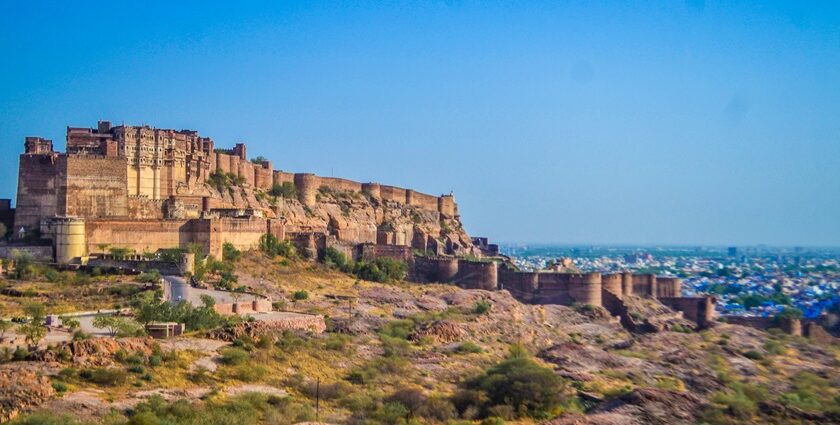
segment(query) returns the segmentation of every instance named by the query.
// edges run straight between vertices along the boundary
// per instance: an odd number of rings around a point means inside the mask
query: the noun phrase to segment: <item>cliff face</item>
[[[337,190],[321,186],[316,195],[314,204],[307,206],[294,197],[272,196],[269,192],[247,186],[235,186],[220,191],[208,185],[204,184],[182,195],[197,196],[209,196],[218,208],[249,208],[263,211],[267,217],[283,220],[287,232],[320,232],[335,236],[340,241],[350,243],[377,243],[387,245],[404,245],[433,254],[476,255],[480,253],[463,227],[459,216],[445,216],[437,211],[390,200],[379,199],[363,192]]]

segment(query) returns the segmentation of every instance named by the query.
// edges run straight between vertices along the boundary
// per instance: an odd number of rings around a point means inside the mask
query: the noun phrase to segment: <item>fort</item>
[[[242,249],[254,248],[264,233],[302,243],[305,251],[321,249],[330,244],[366,244],[404,246],[446,254],[472,250],[472,242],[460,228],[457,205],[452,195],[434,196],[398,187],[275,170],[271,161],[247,159],[246,144],[238,143],[231,149],[217,149],[212,139],[200,136],[197,131],[161,129],[144,126],[113,126],[107,121],[100,121],[96,128],[68,127],[66,133],[66,153],[55,152],[52,141],[38,137],[26,137],[20,161],[17,201],[12,221],[14,238],[51,240],[55,260],[60,263],[80,261],[90,254],[112,247],[124,248],[139,253],[198,244],[210,255],[220,256],[222,243],[229,242]],[[352,218],[339,202],[344,194],[352,194],[360,201],[351,207],[361,213]],[[292,188],[292,196],[276,192],[285,185]]]
[[[470,289],[506,290],[523,302],[538,304],[582,304],[604,307],[621,317],[625,296],[653,297],[704,327],[713,320],[713,298],[682,298],[680,279],[644,274],[569,273],[553,271],[527,272],[516,270],[485,237],[469,238],[461,223],[457,204],[452,194],[434,196],[399,187],[276,170],[273,163],[261,157],[248,160],[246,144],[238,143],[231,149],[216,148],[214,141],[191,130],[158,129],[147,126],[113,126],[109,121],[100,121],[95,128],[66,127],[66,153],[56,152],[50,139],[26,136],[20,160],[16,209],[12,210],[8,202],[0,202],[0,220],[12,226],[13,244],[45,257],[45,246],[55,263],[135,267],[134,262],[162,250],[200,246],[205,254],[221,257],[225,242],[243,250],[256,248],[265,233],[291,242],[311,258],[322,254],[328,248],[335,248],[355,259],[395,258],[411,264],[410,280],[449,283]],[[176,273],[185,271],[186,264],[161,264],[159,268]],[[108,249],[138,254],[136,259],[108,256]]]

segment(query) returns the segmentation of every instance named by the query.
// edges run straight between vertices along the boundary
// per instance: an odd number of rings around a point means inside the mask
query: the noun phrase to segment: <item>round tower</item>
[[[594,272],[572,276],[569,286],[569,296],[573,301],[584,304],[589,304],[595,306],[602,306],[601,300],[602,280],[600,273]]]
[[[602,280],[603,290],[607,291],[611,293],[620,299],[623,295],[622,282],[622,275],[618,274],[608,274],[602,276]]]
[[[83,218],[68,218],[56,218],[54,222],[55,242],[56,262],[62,264],[68,264],[87,255],[86,248],[85,223]]]
[[[367,194],[373,198],[377,199],[381,199],[381,185],[378,183],[374,183],[366,183],[362,184],[362,191]]]
[[[459,271],[459,260],[456,258],[452,258],[445,257],[436,260],[436,278],[439,283],[448,283],[454,281]]]
[[[319,179],[316,175],[309,173],[298,173],[294,175],[294,183],[296,187],[299,201],[306,206],[315,206],[317,193],[319,186]]]
[[[633,276],[632,272],[624,272],[621,274],[622,284],[622,291],[624,296],[633,296]]]

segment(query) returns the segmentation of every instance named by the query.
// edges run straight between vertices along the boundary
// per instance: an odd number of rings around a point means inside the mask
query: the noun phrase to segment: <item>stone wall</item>
[[[53,261],[54,251],[52,246],[32,245],[0,245],[0,258],[13,259],[15,256],[16,251],[22,253],[26,254],[37,261]]]
[[[657,293],[657,276],[652,274],[633,274],[633,295],[642,296],[655,296]]]
[[[656,277],[656,298],[681,297],[682,294],[681,289],[682,279],[671,277]]]
[[[58,170],[57,161],[59,156],[51,152],[43,154],[24,154],[20,156],[15,222],[15,233],[22,227],[27,231],[39,229],[41,217],[54,217],[58,212],[58,205],[56,193]]]
[[[658,299],[661,303],[676,311],[681,311],[686,319],[694,321],[699,327],[704,328],[710,325],[714,318],[714,308],[715,298],[711,297],[664,297]]]
[[[362,244],[359,244],[359,254],[357,257],[365,261],[373,261],[378,258],[389,258],[401,261],[409,261],[412,256],[411,248],[407,246],[397,245]]]
[[[126,159],[119,157],[91,156],[59,155],[58,160],[59,174],[57,178],[58,215],[90,218],[111,217],[124,217],[128,215],[126,182]]]

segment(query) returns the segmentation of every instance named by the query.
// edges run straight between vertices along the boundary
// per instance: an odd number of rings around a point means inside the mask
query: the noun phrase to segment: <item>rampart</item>
[[[708,327],[714,319],[714,305],[716,301],[714,297],[685,297],[677,296],[675,297],[667,297],[657,298],[661,303],[676,311],[681,311],[686,319],[694,321],[701,328]]]
[[[777,328],[790,335],[795,336],[804,336],[810,338],[816,342],[823,343],[830,343],[836,341],[821,325],[813,320],[809,320],[792,317],[754,317],[732,316],[724,316],[723,318],[727,323],[750,327],[757,329],[766,331],[772,328]]]

